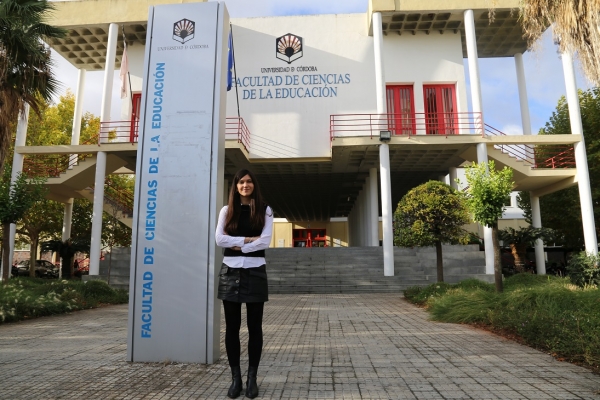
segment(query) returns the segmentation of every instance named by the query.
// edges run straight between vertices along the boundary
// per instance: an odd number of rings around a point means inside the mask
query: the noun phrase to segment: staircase
[[[383,253],[381,247],[356,247],[354,248],[273,248],[267,250],[267,266],[270,293],[340,293],[399,292],[411,286],[425,286],[437,282],[436,255],[434,247],[418,248],[394,248],[395,274],[391,277],[385,277],[383,270]],[[488,282],[493,282],[493,275],[486,275],[484,253],[479,250],[478,245],[466,246],[443,246],[444,270],[444,282],[454,283],[470,278],[476,278]]]
[[[381,247],[355,247],[353,248],[269,248],[266,253],[269,290],[271,294],[330,293],[398,293],[411,286],[426,286],[437,281],[435,247],[418,248],[394,248],[395,268],[395,276],[385,278],[383,270],[383,253]],[[494,279],[493,275],[486,275],[484,254],[477,245],[457,246],[443,246],[444,268],[444,282],[454,283],[470,278],[475,278],[492,283]],[[110,287],[129,289],[130,248],[113,248],[110,276]],[[105,260],[100,262],[100,276],[83,278],[108,280],[108,268],[111,256],[107,255]]]

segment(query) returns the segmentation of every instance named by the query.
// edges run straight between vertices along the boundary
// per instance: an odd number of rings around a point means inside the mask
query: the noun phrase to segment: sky
[[[566,94],[561,60],[549,30],[537,44],[535,51],[528,51],[523,56],[532,130],[536,134],[547,122],[555,108],[560,97]],[[486,123],[507,134],[522,134],[522,127],[515,64],[513,57],[505,58],[480,59],[479,64],[484,118]],[[368,0],[303,0],[299,2],[291,2],[287,0],[227,0],[225,3],[232,18],[316,14],[337,14],[366,12]],[[103,71],[88,72],[86,76],[85,91],[83,109],[99,116],[102,95]],[[75,93],[77,85],[77,69],[59,56],[55,54],[55,71],[57,79],[62,82],[61,95],[68,89]],[[114,121],[120,119],[119,76],[115,71],[111,117]],[[577,60],[575,64],[577,87],[586,90],[591,84],[584,78]],[[466,79],[468,85],[468,66],[465,58],[464,62]]]

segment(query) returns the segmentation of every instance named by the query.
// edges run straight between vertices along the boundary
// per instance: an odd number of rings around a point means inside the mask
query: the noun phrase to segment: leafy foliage
[[[545,241],[550,241],[554,240],[555,234],[554,230],[547,228],[535,228],[531,226],[523,227],[516,229],[508,227],[499,231],[499,238],[507,244],[523,244],[532,247],[537,239],[541,239]]]
[[[45,0],[1,0],[0,5],[0,171],[3,167],[5,157],[10,146],[11,128],[18,117],[19,113],[24,111],[26,103],[30,105],[35,112],[39,111],[44,100],[49,101],[58,89],[58,82],[53,78],[50,50],[43,44],[42,39],[62,38],[67,32],[60,28],[52,27],[44,22],[49,12],[53,11],[53,4]]]
[[[101,304],[120,304],[129,302],[127,291],[111,289],[105,282],[97,280],[85,282],[77,281],[50,281],[38,278],[15,278],[0,287],[0,323],[18,321],[28,318],[69,312],[83,309],[96,307]]]
[[[505,206],[505,198],[511,194],[513,184],[512,177],[513,173],[512,169],[505,167],[499,171],[496,170],[494,161],[492,159],[488,164],[482,163],[478,164],[474,164],[466,169],[466,176],[469,187],[466,189],[467,195],[467,204],[472,214],[475,221],[489,227],[497,226],[498,219],[502,216]]]
[[[567,273],[573,283],[581,287],[592,286],[596,287],[600,286],[600,256],[587,254],[586,252],[582,251],[571,256],[567,265]]]
[[[412,288],[404,292],[405,298],[409,301],[419,304],[425,304],[433,320],[445,322],[484,325],[491,329],[518,336],[529,345],[562,358],[583,363],[596,369],[600,368],[600,315],[597,311],[600,300],[600,289],[581,289],[572,284],[569,279],[523,273],[506,278],[504,293],[493,292],[493,286],[485,283],[448,285],[435,284],[417,290]]]
[[[3,265],[8,266],[10,253],[9,246],[9,241],[10,224],[15,223],[38,201],[42,200],[45,196],[46,190],[41,179],[36,179],[28,181],[22,174],[17,174],[14,182],[11,182],[11,168],[5,168],[0,180],[0,221],[3,226],[3,236],[2,245]],[[9,268],[4,268],[2,273],[4,282],[8,281],[9,273]]]
[[[542,197],[540,199],[542,226],[552,228],[561,233],[556,243],[572,248],[583,249],[584,245],[581,209],[578,188],[574,186]],[[592,203],[597,205],[600,201],[600,88],[595,88],[585,91],[579,91],[579,99],[591,187]],[[556,109],[551,117],[539,134],[570,134],[571,132],[567,102],[564,96],[560,98]],[[600,235],[600,207],[594,207],[594,217],[597,235]]]
[[[417,246],[430,246],[440,242],[461,242],[466,243],[469,237],[468,232],[462,227],[470,222],[470,217],[463,198],[460,193],[448,185],[438,181],[430,181],[409,191],[400,201],[394,214],[395,232],[395,245],[408,247]]]
[[[400,201],[394,214],[395,231],[394,236],[395,244],[401,246],[436,246],[437,262],[437,282],[443,282],[443,270],[442,243],[451,242],[458,242],[467,243],[470,236],[462,226],[470,222],[469,214],[461,194],[446,184],[438,181],[430,181],[409,191]]]

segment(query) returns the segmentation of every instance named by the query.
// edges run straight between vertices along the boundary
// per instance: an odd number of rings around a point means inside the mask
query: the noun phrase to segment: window
[[[424,92],[425,112],[426,134],[445,135],[458,134],[458,116],[456,112],[456,101],[454,85],[423,85]]]
[[[408,85],[391,85],[386,88],[388,123],[389,130],[395,135],[410,135],[415,134],[415,121],[414,104],[413,87]]]

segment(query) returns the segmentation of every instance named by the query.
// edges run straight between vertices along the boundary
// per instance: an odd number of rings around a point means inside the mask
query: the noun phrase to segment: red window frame
[[[137,142],[139,126],[139,121],[141,109],[141,93],[132,93],[132,110],[130,124],[130,143]]]
[[[414,104],[414,93],[412,85],[386,85],[386,91],[388,122],[388,128],[393,135],[414,135],[416,131]]]
[[[458,134],[458,115],[456,109],[456,97],[455,86],[451,84],[443,84],[439,85],[423,85],[423,89],[425,116],[426,134],[448,135]]]

